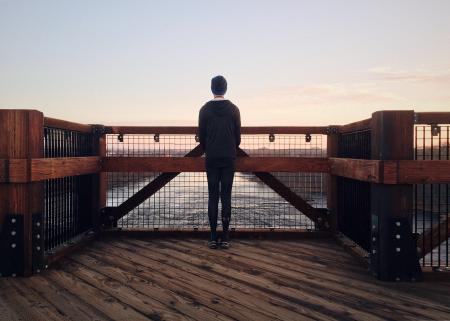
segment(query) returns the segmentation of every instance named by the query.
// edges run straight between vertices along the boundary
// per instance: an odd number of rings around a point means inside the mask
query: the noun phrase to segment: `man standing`
[[[241,136],[240,132],[241,126],[239,109],[230,101],[224,98],[227,88],[227,80],[222,76],[216,76],[211,81],[211,89],[215,99],[208,102],[200,109],[199,116],[199,136],[200,144],[205,152],[205,163],[207,175],[209,196],[208,205],[208,214],[211,232],[211,237],[208,243],[209,248],[229,248],[229,227],[231,215],[231,194],[235,168],[236,152],[241,140]],[[222,220],[223,232],[219,242],[217,231],[218,208],[219,196],[220,195],[222,207]]]

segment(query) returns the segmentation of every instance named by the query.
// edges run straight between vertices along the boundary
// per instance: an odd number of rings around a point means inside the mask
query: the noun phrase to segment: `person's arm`
[[[202,108],[199,113],[198,132],[200,145],[203,150],[205,151],[206,143],[206,124],[205,113]]]
[[[234,119],[235,123],[235,134],[236,148],[239,147],[239,146],[241,142],[241,123],[240,112],[238,108],[236,106],[235,111],[235,115]]]

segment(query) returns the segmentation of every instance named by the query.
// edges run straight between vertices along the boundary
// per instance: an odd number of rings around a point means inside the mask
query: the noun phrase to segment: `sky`
[[[405,109],[420,111],[450,111],[450,0],[405,1],[321,0],[312,1],[293,0],[161,1],[129,1],[0,0],[0,108],[39,109],[47,116],[84,123],[98,123],[109,125],[195,125],[202,105],[211,98],[210,78],[221,73],[228,81],[228,98],[239,107],[243,125],[286,125],[297,126],[343,124],[367,118],[376,110]]]

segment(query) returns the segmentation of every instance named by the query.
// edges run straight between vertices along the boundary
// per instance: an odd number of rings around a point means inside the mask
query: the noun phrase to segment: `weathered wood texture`
[[[107,239],[74,254],[41,275],[25,279],[0,279],[0,310],[7,320],[109,320],[256,320],[260,321],[281,320],[450,320],[450,283],[383,283],[372,278],[363,267],[356,265],[354,259],[332,240],[271,241],[263,240],[235,240],[228,251],[206,249],[206,241],[193,239],[138,240],[129,239]]]
[[[450,112],[416,112],[415,115],[416,124],[450,124]]]
[[[198,128],[194,126],[121,126],[108,126],[108,132],[114,134],[190,134],[194,135],[198,133]],[[307,127],[295,126],[245,126],[241,128],[241,134],[326,134],[328,127],[324,126],[311,126]]]
[[[329,158],[330,168],[330,173],[337,176],[345,177],[368,182],[372,182],[383,183],[383,177],[380,173],[380,161],[374,160],[351,159],[345,158]]]
[[[81,157],[59,158],[51,158],[33,159],[31,162],[31,181],[37,181],[51,179],[69,176],[75,176],[101,172],[101,158],[92,156],[93,157]]]
[[[205,171],[205,162],[204,158],[194,157],[103,157],[102,170],[106,172],[201,172]],[[245,172],[255,171],[262,172],[319,172],[323,173],[328,172],[328,160],[325,158],[311,158],[289,157],[238,157],[236,160],[236,171]]]
[[[101,157],[88,156],[90,157],[74,157],[52,158],[17,159],[4,160],[0,159],[0,171],[2,168],[3,163],[5,173],[0,178],[0,182],[21,183],[42,181],[48,179],[97,173],[101,171]]]
[[[10,160],[38,158],[43,157],[43,113],[33,110],[0,110],[0,159]],[[0,231],[4,218],[9,214],[18,214],[24,216],[24,269],[23,273],[30,276],[32,267],[32,214],[42,214],[44,206],[44,196],[43,183],[37,182],[24,184],[18,183],[0,183]],[[27,167],[25,173],[29,171]]]
[[[441,243],[448,241],[444,236],[446,235],[450,235],[450,212],[445,220],[444,218],[439,224],[434,227],[427,230],[418,237],[417,244],[418,249],[420,249],[419,253],[421,258],[429,253]]]
[[[92,125],[81,124],[73,122],[57,119],[48,117],[44,117],[44,125],[48,127],[63,129],[81,132],[86,133],[91,133],[92,129]]]

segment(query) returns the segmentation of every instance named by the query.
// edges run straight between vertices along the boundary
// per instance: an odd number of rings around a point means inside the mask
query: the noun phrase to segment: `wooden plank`
[[[143,266],[145,272],[138,275],[157,283],[161,278],[158,274],[149,278],[149,274],[159,273],[173,282],[169,287],[180,286],[187,288],[189,293],[197,293],[196,297],[202,302],[204,294],[210,293],[216,296],[222,304],[220,304],[221,312],[238,320],[250,320],[254,319],[261,320],[279,320],[290,320],[310,318],[317,320],[329,319],[327,312],[336,316],[333,310],[313,304],[308,300],[302,298],[285,295],[284,291],[271,291],[270,286],[266,287],[263,278],[259,277],[254,270],[242,272],[234,271],[225,266],[220,267],[209,260],[196,257],[187,250],[179,255],[175,253],[170,253],[159,245],[152,246],[151,249],[128,244],[113,242],[115,248],[111,248],[111,252],[120,257],[128,260],[133,265]],[[96,253],[103,253],[106,248],[102,246]],[[278,290],[282,287],[273,284],[272,288]],[[238,273],[241,279],[235,278]],[[124,249],[129,251],[124,253]],[[124,263],[122,259],[120,264]],[[260,298],[264,298],[263,302]]]
[[[210,228],[194,229],[159,228],[155,229],[143,228],[128,228],[126,229],[114,229],[103,231],[101,234],[113,237],[123,237],[157,239],[162,238],[178,238],[182,239],[189,238],[196,238],[207,239],[210,235]],[[230,238],[253,239],[263,239],[280,240],[293,239],[297,240],[312,239],[330,238],[331,234],[327,231],[322,231],[302,229],[264,229],[242,228],[234,229],[234,228],[230,230]]]
[[[339,133],[347,133],[351,132],[362,131],[371,129],[371,125],[372,119],[370,118],[368,119],[367,119],[359,121],[344,125],[338,127],[339,129]]]
[[[216,251],[206,250],[190,247],[188,252],[184,246],[172,242],[158,241],[159,246],[152,250],[171,257],[166,259],[171,264],[178,260],[185,261],[185,263],[204,266],[209,270],[228,276],[228,278],[247,284],[255,288],[263,288],[273,295],[278,295],[291,300],[295,300],[306,308],[312,309],[335,318],[339,316],[342,317],[342,311],[346,311],[347,316],[360,319],[373,320],[382,320],[376,313],[370,313],[362,310],[359,303],[353,302],[344,295],[335,292],[328,288],[326,292],[321,291],[317,286],[313,285],[305,278],[301,278],[299,274],[295,273],[286,269],[275,268],[271,267],[271,272],[268,272],[269,267],[261,262],[255,264],[254,260],[236,256],[230,254],[226,256],[220,255],[215,255]],[[140,247],[139,251],[144,251],[144,247]],[[277,273],[285,273],[282,277]]]
[[[112,221],[116,221],[141,204],[173,179],[181,173],[177,172],[172,172],[170,173],[163,173],[158,176],[148,184],[141,189],[131,197],[125,201],[117,207],[113,208],[113,211],[110,215],[109,220],[112,216]],[[185,155],[185,157],[193,157],[195,156],[200,157],[203,153],[203,151],[199,144],[195,148]]]
[[[109,172],[205,172],[205,158],[193,157],[105,157],[102,161],[102,171]],[[328,162],[326,158],[278,157],[238,157],[236,160],[236,171],[243,172],[250,172],[254,171],[263,172],[319,172],[323,173],[328,172]]]
[[[48,117],[44,117],[44,126],[53,128],[57,128],[62,129],[74,131],[85,133],[91,133],[92,131],[92,126],[90,125],[83,124],[62,120]]]
[[[450,160],[413,160],[409,161],[403,160],[397,162],[398,170],[398,184],[415,184],[438,183],[450,183]]]
[[[108,126],[108,133],[117,134],[189,134],[193,135],[197,134],[198,130],[197,126]],[[241,128],[241,134],[308,134],[327,134],[328,126],[310,126],[306,127],[298,126],[245,126]]]
[[[419,112],[415,113],[415,123],[418,124],[450,124],[450,112]]]
[[[111,259],[103,254],[107,247],[116,258],[118,262],[116,266],[126,271],[134,271],[135,276],[156,284],[186,298],[194,300],[200,304],[216,311],[222,315],[237,320],[278,320],[273,311],[267,310],[267,304],[256,305],[255,300],[249,297],[245,301],[240,292],[235,290],[235,286],[229,286],[230,282],[228,280],[225,285],[216,282],[216,279],[222,279],[220,276],[205,270],[201,277],[193,273],[184,273],[188,271],[198,270],[195,267],[187,266],[181,269],[174,268],[168,261],[172,261],[170,257],[162,257],[156,253],[153,256],[143,255],[146,250],[140,251],[135,246],[133,250],[128,250],[131,245],[120,244],[124,246],[118,247],[104,246],[104,244],[96,244],[96,248],[89,254],[95,258],[103,262],[111,264]]]
[[[58,270],[48,270],[46,273],[46,277],[49,281],[58,286],[67,289],[67,291],[83,300],[88,305],[94,307],[113,320],[125,320],[148,321],[147,315],[146,316],[127,305],[113,298],[98,288],[82,281],[69,273]]]
[[[328,223],[327,220],[326,215],[322,212],[313,207],[302,198],[285,185],[273,175],[269,173],[261,172],[254,172],[252,173],[279,195],[288,202],[314,222],[320,227],[327,227]],[[239,148],[238,151],[238,156],[245,157],[249,157],[246,152]]]
[[[75,262],[77,262],[94,271],[98,272],[116,282],[126,285],[138,293],[146,296],[158,301],[165,305],[167,310],[172,310],[190,317],[199,321],[207,319],[216,320],[230,320],[226,315],[221,315],[212,308],[199,304],[192,304],[195,302],[188,297],[184,297],[180,291],[173,291],[164,282],[155,283],[141,277],[129,269],[123,267],[119,268],[114,264],[108,263],[95,258],[96,255],[89,251],[89,255],[81,253],[70,258]]]
[[[447,241],[446,235],[450,235],[450,212],[445,219],[438,224],[432,228],[430,228],[425,231],[418,237],[417,242],[417,246],[419,250],[419,254],[422,259],[425,256],[429,253],[433,251],[434,248]]]
[[[31,181],[38,181],[57,178],[82,175],[96,173],[100,172],[101,168],[101,158],[97,156],[92,156],[88,157],[75,157],[53,158],[49,158],[31,159]]]
[[[345,177],[362,181],[377,183],[381,183],[383,178],[380,172],[380,161],[378,160],[348,159],[350,158],[335,158],[333,157],[329,159],[330,167],[330,173],[337,176]]]
[[[89,269],[86,266],[74,261],[67,262],[67,260],[62,269],[83,281],[87,284],[100,289],[114,299],[146,316],[149,316],[153,319],[166,320],[183,321],[194,320],[194,319],[177,311],[175,307],[169,303],[167,306],[156,299],[130,288],[128,282],[119,282],[107,276],[105,276],[100,272]]]

